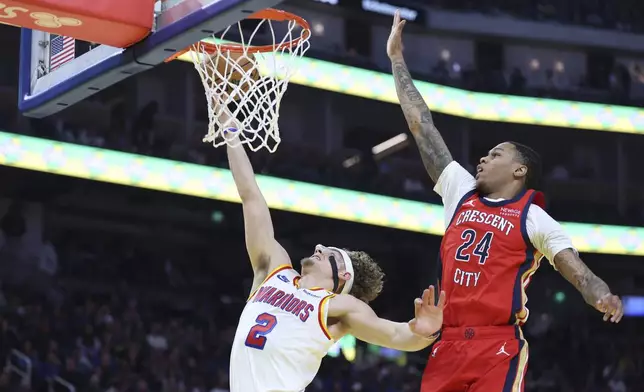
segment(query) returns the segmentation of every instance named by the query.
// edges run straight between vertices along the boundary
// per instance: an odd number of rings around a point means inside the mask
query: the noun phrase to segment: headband
[[[334,247],[328,247],[328,249],[334,250],[338,252],[342,255],[345,266],[346,272],[350,274],[350,278],[346,282],[342,290],[341,294],[349,294],[352,288],[354,281],[354,271],[353,267],[352,262],[347,252],[342,249]],[[337,271],[334,277],[334,282],[337,278]]]

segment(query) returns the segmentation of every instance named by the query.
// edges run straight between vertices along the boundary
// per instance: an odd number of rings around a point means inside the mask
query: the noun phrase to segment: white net
[[[242,28],[241,22],[229,27],[221,33],[207,41],[213,45],[195,44],[191,51],[193,62],[202,80],[208,104],[209,127],[203,142],[211,142],[216,147],[226,144],[236,147],[245,144],[253,151],[264,149],[274,152],[281,141],[278,123],[280,103],[290,80],[295,73],[300,59],[310,47],[309,41],[310,31],[302,28],[294,21],[279,22],[268,19],[257,19],[257,25],[250,35]],[[241,51],[230,51],[227,46],[230,42],[231,36],[236,36]],[[271,51],[261,52],[254,41],[268,40]],[[283,24],[287,31],[282,38],[278,40],[274,24]],[[225,132],[233,127],[239,132]]]

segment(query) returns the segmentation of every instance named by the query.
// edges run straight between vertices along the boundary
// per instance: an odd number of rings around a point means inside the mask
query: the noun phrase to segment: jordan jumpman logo
[[[506,356],[510,356],[510,355],[505,349],[507,342],[504,342],[504,343],[496,354],[496,355],[505,354]]]

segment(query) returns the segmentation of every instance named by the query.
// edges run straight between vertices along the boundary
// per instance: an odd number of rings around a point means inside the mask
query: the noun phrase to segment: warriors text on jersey
[[[303,289],[298,286],[299,274],[289,266],[282,266],[273,271],[250,297],[241,315],[232,348],[230,368],[230,384],[231,392],[301,392],[313,380],[320,366],[322,359],[334,343],[326,327],[327,303],[333,294],[322,289]]]
[[[542,203],[543,197],[540,193],[530,190],[520,194],[513,199],[494,202],[481,197],[474,189],[463,196],[443,237],[440,254],[441,260],[441,289],[446,292],[449,303],[444,312],[444,326],[450,327],[522,324],[528,317],[525,290],[538,266],[541,256],[534,248],[526,232],[526,219],[529,208],[533,202],[538,205]]]

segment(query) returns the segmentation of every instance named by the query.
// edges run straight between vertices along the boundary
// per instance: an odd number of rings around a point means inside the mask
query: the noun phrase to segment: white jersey
[[[332,293],[322,289],[303,289],[298,286],[300,275],[290,266],[284,265],[272,271],[256,291],[252,293],[241,315],[232,348],[230,367],[230,392],[301,392],[311,383],[318,371],[322,360],[334,342],[326,326],[328,300],[333,297]]]

